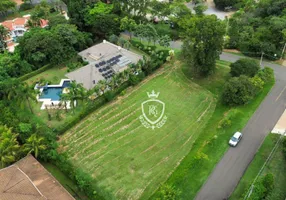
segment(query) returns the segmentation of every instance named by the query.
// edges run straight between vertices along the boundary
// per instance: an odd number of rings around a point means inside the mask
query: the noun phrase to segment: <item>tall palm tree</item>
[[[19,99],[22,102],[21,105],[22,108],[25,102],[26,100],[26,102],[28,105],[31,112],[32,113],[34,113],[31,105],[31,101],[37,102],[36,96],[38,92],[38,91],[34,89],[34,88],[30,86],[26,83],[22,83],[22,85],[19,85],[18,95],[17,95]],[[24,102],[23,99],[25,100]]]
[[[5,91],[6,97],[8,100],[13,101],[21,108],[23,109],[27,103],[32,114],[33,112],[33,110],[31,105],[31,101],[37,102],[36,96],[39,92],[39,91],[30,86],[26,83],[21,82],[17,80],[16,81],[12,81],[9,87],[7,87],[7,91]]]
[[[108,83],[108,85],[111,89],[112,91],[116,86],[116,81],[113,76],[112,78]]]
[[[64,93],[60,95],[60,101],[62,105],[64,105],[65,110],[67,113],[67,101],[69,101],[69,99],[70,99],[68,94],[66,93]]]
[[[8,164],[15,161],[16,159],[17,154],[20,147],[18,143],[17,138],[18,134],[14,134],[11,129],[12,128],[8,128],[5,126],[0,126],[0,168],[3,168]]]
[[[86,100],[88,99],[89,95],[88,91],[84,88],[82,84],[78,84],[77,87],[78,87],[77,90],[78,95],[78,99],[81,100],[81,104],[82,103]]]
[[[119,74],[115,74],[112,78],[113,81],[114,79],[115,84],[115,88],[117,88],[120,84],[120,78]]]
[[[0,44],[2,48],[3,49],[5,50],[7,46],[6,42],[5,41],[9,34],[9,32],[7,28],[1,25],[0,26]]]
[[[107,83],[105,79],[104,80],[100,80],[98,83],[100,89],[102,94],[104,94],[107,86]]]
[[[98,83],[95,87],[90,90],[90,95],[96,94],[94,95],[99,96],[100,96],[100,91],[101,93],[100,86]]]
[[[43,137],[39,137],[37,134],[33,134],[25,141],[27,142],[23,145],[24,151],[25,152],[29,153],[27,154],[34,153],[35,157],[36,158],[37,158],[40,150],[45,150],[46,148],[46,146],[44,144],[44,139]]]
[[[67,101],[70,101],[70,105],[72,109],[72,110],[74,113],[75,103],[78,103],[78,100],[83,100],[87,98],[86,90],[85,90],[81,84],[78,84],[74,81],[73,80],[70,84],[69,89],[68,87],[69,92],[61,95],[61,100],[64,104],[67,111]]]

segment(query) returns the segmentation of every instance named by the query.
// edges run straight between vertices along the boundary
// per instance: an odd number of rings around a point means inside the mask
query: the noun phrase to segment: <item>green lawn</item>
[[[38,119],[43,121],[47,126],[51,128],[56,129],[62,125],[67,121],[72,120],[72,118],[73,118],[85,108],[82,106],[77,106],[74,111],[74,114],[72,110],[68,110],[67,112],[64,110],[53,109],[45,110],[41,110],[42,102],[33,102],[31,103],[34,114],[38,117]],[[61,119],[59,121],[56,116],[57,114],[58,111]],[[48,113],[52,116],[51,120],[49,120]]]
[[[50,172],[65,189],[77,200],[85,200],[89,199],[84,195],[84,193],[80,191],[76,184],[64,174],[54,165],[50,163],[41,162],[42,165]]]
[[[269,134],[266,138],[264,142],[242,178],[231,197],[231,200],[243,199],[250,186],[259,172],[261,168],[265,162],[280,136],[275,134]],[[284,200],[286,197],[286,161],[282,153],[282,144],[280,143],[279,147],[278,147],[269,163],[266,166],[261,175],[262,176],[268,173],[273,173],[274,177],[275,186],[271,196],[269,199],[274,200]]]
[[[64,75],[67,73],[67,67],[60,68],[58,67],[54,67],[52,68],[47,70],[39,74],[34,76],[27,80],[26,81],[27,83],[31,85],[34,84],[42,79],[44,79],[52,84],[59,84],[61,80],[61,79],[65,79],[68,78]]]
[[[187,79],[182,72],[180,61],[176,61],[166,65],[145,80],[139,85],[131,89],[122,97],[121,97],[88,116],[61,137],[59,150],[68,154],[70,160],[77,167],[81,168],[92,176],[99,193],[107,199],[147,199],[154,193],[161,183],[165,182],[172,173],[191,149],[196,148],[197,138],[206,134],[203,130],[206,124],[212,116],[216,104],[216,100],[210,92]],[[143,127],[138,118],[142,114],[141,109],[141,103],[148,99],[146,92],[150,92],[153,90],[160,93],[159,99],[165,103],[166,107],[165,114],[168,118],[164,126],[154,130]]]
[[[214,112],[203,131],[204,134],[200,134],[193,147],[189,153],[170,177],[165,184],[174,186],[177,189],[181,191],[181,199],[194,199],[197,193],[225,152],[229,148],[228,144],[228,140],[235,131],[242,130],[257,108],[273,86],[274,81],[265,86],[264,90],[257,96],[255,100],[244,106],[233,108],[227,107],[221,104],[220,97],[225,82],[229,77],[229,63],[225,61],[217,61],[217,66],[216,73],[205,79],[198,79],[192,78],[193,81],[213,93],[214,96],[218,98],[218,102]],[[219,124],[224,117],[231,115],[232,126],[225,128],[218,128]],[[184,64],[183,71],[188,77],[192,77],[191,72],[188,66]],[[158,192],[154,194],[152,199],[158,198]]]

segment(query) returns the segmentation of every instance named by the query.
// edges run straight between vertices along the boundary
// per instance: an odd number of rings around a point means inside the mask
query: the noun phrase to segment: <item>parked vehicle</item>
[[[229,141],[229,145],[233,147],[237,146],[237,145],[241,139],[242,137],[242,133],[238,132],[236,132],[231,138]]]

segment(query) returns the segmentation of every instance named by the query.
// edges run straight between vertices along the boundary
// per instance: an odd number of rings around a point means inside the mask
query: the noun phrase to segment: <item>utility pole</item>
[[[282,60],[283,58],[283,57],[286,47],[286,41],[285,43],[282,51],[281,58]]]
[[[260,66],[262,66],[262,64],[264,52],[262,52],[260,62]]]

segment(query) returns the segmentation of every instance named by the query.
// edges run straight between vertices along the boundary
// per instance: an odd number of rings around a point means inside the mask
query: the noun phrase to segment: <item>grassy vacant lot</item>
[[[61,80],[67,78],[65,75],[67,72],[67,67],[60,68],[58,67],[54,67],[52,68],[47,70],[39,74],[34,76],[27,80],[25,81],[29,84],[34,84],[42,79],[44,79],[52,84],[59,84]]]
[[[218,101],[214,112],[203,130],[203,134],[200,134],[189,154],[185,158],[166,182],[165,184],[174,186],[177,189],[181,191],[181,199],[194,199],[197,193],[208,177],[211,173],[213,169],[228,148],[228,141],[232,134],[236,131],[242,130],[262,101],[274,84],[274,81],[266,85],[263,91],[250,103],[244,106],[233,108],[227,107],[221,104],[220,97],[225,82],[229,77],[229,63],[225,61],[217,61],[217,69],[216,73],[204,79],[198,79],[192,78],[193,81],[213,93],[214,96],[217,97]],[[231,126],[223,128],[219,128],[219,124],[224,118],[230,116],[231,116]],[[192,77],[190,69],[187,65],[183,65],[183,71],[187,77]],[[158,196],[158,192],[151,197],[155,200]]]
[[[232,200],[243,199],[247,191],[267,159],[280,136],[281,135],[271,134],[266,137],[266,138],[263,144],[257,153],[254,159],[248,168],[234,192],[231,197]],[[274,176],[274,189],[271,196],[270,200],[284,200],[286,197],[286,161],[282,153],[282,146],[281,142],[279,147],[278,147],[269,163],[266,166],[261,175],[262,176],[268,173],[272,173]]]
[[[173,172],[184,158],[194,146],[196,138],[205,134],[203,130],[206,124],[212,115],[216,104],[216,100],[210,92],[190,81],[185,77],[181,70],[179,61],[175,62],[167,65],[145,80],[138,86],[132,89],[127,94],[90,115],[62,136],[59,142],[60,146],[59,150],[66,153],[75,166],[81,168],[92,176],[100,194],[107,199],[148,199],[156,190]],[[138,118],[142,114],[141,109],[141,103],[148,99],[146,92],[150,92],[153,90],[160,93],[159,99],[163,101],[166,105],[166,109],[165,113],[168,118],[166,124],[159,129],[152,130],[143,127]]]

